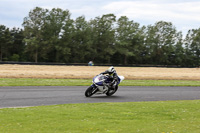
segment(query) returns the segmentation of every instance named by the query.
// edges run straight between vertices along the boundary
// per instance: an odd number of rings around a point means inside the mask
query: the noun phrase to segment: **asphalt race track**
[[[149,101],[155,101],[178,100],[189,100],[200,99],[200,87],[146,87],[120,86],[118,91],[114,95],[109,97],[105,95],[95,95],[89,98],[84,97],[84,93],[88,86],[34,86],[36,87],[30,86],[24,86],[22,87],[0,87],[0,108],[11,107],[23,107],[30,106],[53,105],[58,104],[81,103],[87,103],[110,102],[126,102]]]

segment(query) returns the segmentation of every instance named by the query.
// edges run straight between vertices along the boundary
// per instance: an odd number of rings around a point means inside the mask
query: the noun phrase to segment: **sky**
[[[47,9],[57,8],[61,8],[64,10],[69,10],[71,14],[71,18],[75,19],[80,16],[84,15],[87,20],[93,19],[102,15],[112,13],[118,18],[121,16],[127,16],[129,19],[139,23],[142,26],[153,25],[159,21],[164,21],[171,22],[176,27],[178,31],[182,31],[184,35],[188,33],[186,32],[191,29],[196,29],[200,28],[200,0],[0,0],[0,25],[4,25],[10,28],[17,27],[22,28],[23,19],[28,16],[28,13],[36,7],[39,7]]]

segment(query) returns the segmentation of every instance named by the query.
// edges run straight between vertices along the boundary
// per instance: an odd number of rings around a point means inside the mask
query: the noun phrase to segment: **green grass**
[[[89,133],[87,132],[98,133],[96,132],[102,133],[106,132],[107,133],[137,133],[135,132],[143,133],[200,133],[200,100],[193,100],[191,101],[176,101],[154,102],[141,102],[119,103],[100,103],[78,104],[68,104],[64,105],[44,106],[37,107],[17,108],[10,108],[0,109],[0,132],[5,133],[64,133],[62,132],[71,133]]]
[[[91,85],[92,81],[93,80],[81,79],[40,79],[24,78],[0,78],[0,86],[86,86]]]
[[[0,86],[87,86],[91,85],[92,81],[92,79],[40,79],[22,78],[0,78]],[[190,80],[125,80],[119,85],[124,86],[200,86],[200,81]]]
[[[124,86],[200,86],[200,79],[199,81],[195,80],[127,80],[123,81],[121,85]]]

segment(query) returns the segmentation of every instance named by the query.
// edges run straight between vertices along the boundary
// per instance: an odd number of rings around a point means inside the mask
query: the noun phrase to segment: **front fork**
[[[92,90],[96,92],[95,93],[98,91],[105,93],[109,91],[109,86],[105,83],[103,83],[102,89],[97,86],[97,85],[93,83],[91,86],[95,89]]]
[[[94,84],[90,85],[93,87],[92,94],[94,94],[98,91],[98,87]]]

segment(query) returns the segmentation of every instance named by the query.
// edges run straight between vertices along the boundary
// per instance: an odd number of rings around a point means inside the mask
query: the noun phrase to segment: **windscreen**
[[[99,78],[99,81],[101,81],[106,79],[106,76],[102,76],[104,75],[100,76],[99,76],[98,80]]]

